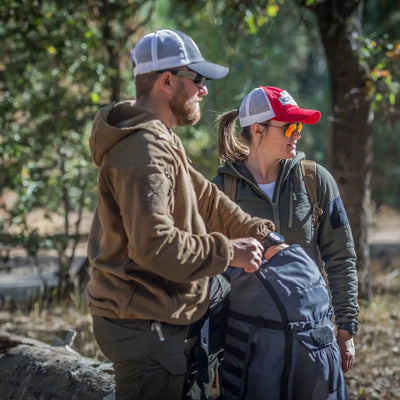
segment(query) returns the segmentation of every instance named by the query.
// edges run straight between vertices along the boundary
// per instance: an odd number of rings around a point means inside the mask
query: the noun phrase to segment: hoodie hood
[[[122,101],[124,102],[114,103],[100,109],[96,115],[93,123],[91,135],[89,141],[90,150],[93,162],[98,167],[100,166],[106,153],[119,142],[136,131],[144,129],[149,129],[157,134],[161,136],[166,136],[166,131],[170,130],[153,114],[143,110],[135,106],[135,101]]]

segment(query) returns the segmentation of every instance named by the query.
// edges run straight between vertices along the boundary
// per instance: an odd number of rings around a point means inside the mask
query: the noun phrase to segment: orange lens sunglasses
[[[264,124],[262,125],[271,126],[280,129],[284,130],[284,134],[287,138],[291,137],[293,133],[297,130],[300,134],[303,126],[303,123],[301,122],[298,123],[292,123],[286,126],[280,127],[275,125],[269,124]]]

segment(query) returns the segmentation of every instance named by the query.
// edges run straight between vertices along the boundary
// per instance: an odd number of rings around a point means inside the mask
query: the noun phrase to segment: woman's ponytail
[[[236,135],[235,128],[235,124],[239,114],[238,110],[232,110],[224,113],[218,117],[216,125],[217,125],[218,141],[218,149],[220,158],[225,161],[242,161],[247,158],[249,151],[247,146],[240,142]]]

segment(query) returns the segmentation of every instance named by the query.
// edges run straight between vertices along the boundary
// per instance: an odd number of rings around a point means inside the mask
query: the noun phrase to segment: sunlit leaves
[[[137,14],[144,3],[153,5],[154,1],[116,1],[83,2],[74,0],[68,1],[3,0],[0,5],[0,40],[2,44],[0,66],[0,124],[1,128],[0,145],[0,195],[5,188],[9,188],[19,197],[10,213],[10,220],[6,223],[2,220],[2,227],[9,226],[19,227],[25,234],[19,239],[28,246],[30,226],[24,225],[26,214],[36,207],[42,208],[46,213],[55,212],[67,215],[72,212],[80,212],[83,207],[93,208],[96,185],[96,172],[91,161],[88,145],[91,123],[100,103],[110,102],[111,80],[118,79],[118,62],[110,65],[117,57],[129,38],[141,21]]]
[[[250,34],[255,34],[259,28],[266,24],[270,18],[276,17],[279,11],[279,5],[274,0],[270,0],[266,6],[262,7],[256,7],[253,9],[250,8],[246,10],[246,19],[248,30]]]
[[[100,97],[98,93],[92,92],[91,95],[91,99],[93,103],[97,103],[96,104],[100,102]]]
[[[53,46],[46,46],[46,49],[49,54],[54,55],[58,52],[57,51],[55,47]]]
[[[376,34],[374,38],[365,38],[362,42],[362,61],[366,63],[370,66],[369,80],[366,89],[366,93],[374,96],[372,105],[375,110],[379,109],[385,113],[389,112],[392,107],[396,105],[396,100],[400,91],[400,41],[392,41],[386,34],[379,38]]]

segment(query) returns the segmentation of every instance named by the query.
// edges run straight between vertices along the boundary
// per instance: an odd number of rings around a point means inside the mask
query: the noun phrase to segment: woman
[[[260,87],[251,91],[243,100],[239,110],[226,111],[218,120],[218,143],[220,158],[226,162],[218,169],[218,174],[213,181],[220,189],[225,191],[243,210],[254,216],[271,219],[275,223],[277,231],[283,235],[287,244],[300,244],[311,258],[324,268],[332,298],[336,324],[338,329],[337,337],[342,359],[342,368],[344,372],[351,368],[355,359],[353,337],[357,332],[357,320],[359,308],[357,301],[357,289],[356,258],[351,231],[336,182],[330,173],[322,165],[316,164],[316,183],[320,215],[316,212],[319,208],[313,208],[302,176],[301,161],[306,157],[296,149],[297,143],[301,138],[303,124],[316,124],[320,118],[320,112],[316,110],[301,109],[287,91],[273,87]],[[238,140],[235,131],[235,123],[238,117],[242,129]]]

